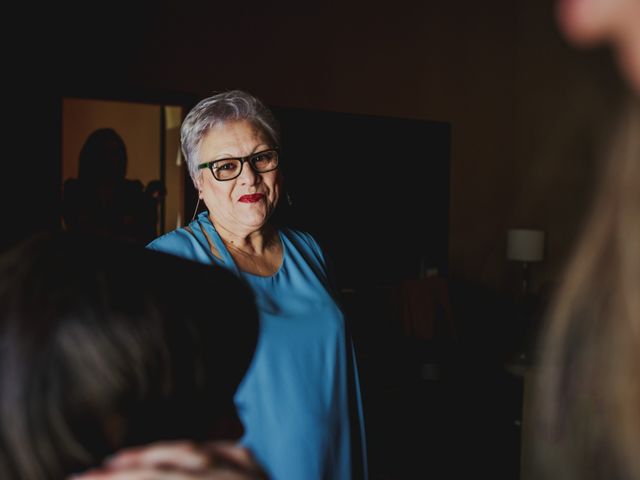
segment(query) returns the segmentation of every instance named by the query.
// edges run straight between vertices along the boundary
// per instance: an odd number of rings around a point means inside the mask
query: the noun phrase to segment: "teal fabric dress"
[[[264,277],[243,272],[238,269],[208,217],[208,212],[203,212],[189,225],[189,229],[179,228],[152,241],[147,247],[203,263],[223,265],[244,279],[254,290],[260,316],[260,334],[253,361],[235,395],[235,403],[245,431],[241,442],[251,450],[273,480],[351,480],[357,471],[367,478],[364,426],[355,358],[351,341],[346,331],[343,314],[334,299],[323,253],[311,234],[284,228],[278,230],[283,248],[283,262],[274,276]],[[213,255],[204,231],[223,257],[222,261]],[[359,446],[359,454],[351,451],[354,439]]]

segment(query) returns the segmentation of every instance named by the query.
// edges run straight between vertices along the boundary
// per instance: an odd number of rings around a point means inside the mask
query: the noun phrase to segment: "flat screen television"
[[[283,200],[274,220],[309,231],[322,244],[331,260],[340,288],[392,285],[405,278],[416,277],[427,269],[437,269],[440,274],[447,274],[449,215],[449,178],[451,125],[442,122],[276,107],[271,107],[282,126],[281,167],[285,177],[285,188],[292,200],[291,207]]]

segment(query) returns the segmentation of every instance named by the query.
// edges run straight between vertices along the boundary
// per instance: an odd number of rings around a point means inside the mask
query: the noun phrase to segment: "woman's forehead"
[[[219,146],[234,145],[241,142],[264,142],[267,138],[263,130],[248,120],[234,120],[218,123],[208,129],[203,137],[203,143],[206,142],[211,146]]]
[[[208,130],[203,137],[200,146],[200,154],[206,156],[201,161],[209,160],[212,156],[247,156],[263,146],[269,146],[268,138],[263,131],[248,120],[240,120],[238,121],[230,121],[215,125]]]

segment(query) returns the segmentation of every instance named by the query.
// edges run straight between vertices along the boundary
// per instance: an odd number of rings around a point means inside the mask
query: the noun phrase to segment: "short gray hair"
[[[199,158],[199,148],[204,137],[211,128],[229,121],[247,120],[260,130],[275,147],[280,145],[280,129],[279,124],[271,111],[256,97],[242,90],[232,90],[219,93],[203,99],[190,110],[183,122],[181,128],[181,148],[192,180],[197,189],[198,166],[201,162]]]

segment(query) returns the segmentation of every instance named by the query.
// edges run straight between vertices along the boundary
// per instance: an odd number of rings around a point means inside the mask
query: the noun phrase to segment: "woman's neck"
[[[283,262],[284,249],[276,229],[267,224],[255,231],[239,232],[222,224],[214,222],[212,218],[211,220],[228,252],[231,256],[235,264],[240,271],[263,277],[271,276],[276,274]]]
[[[253,230],[239,231],[235,229],[231,229],[216,221],[210,215],[210,220],[226,246],[236,249],[247,254],[260,256],[274,243],[275,233],[275,229],[267,224],[263,225],[259,230]]]

